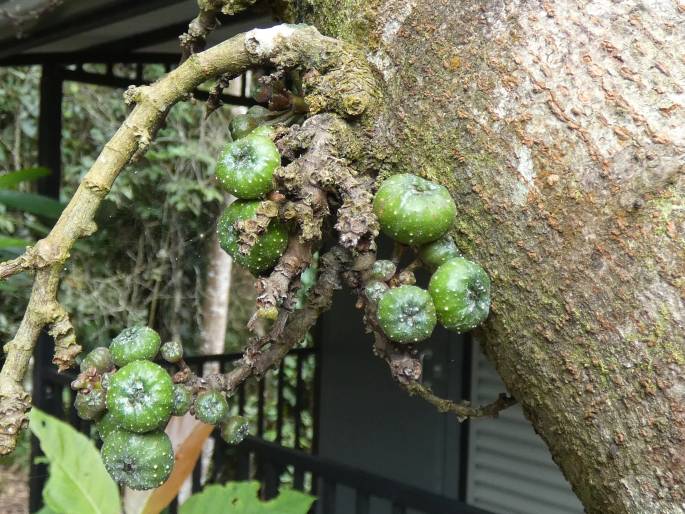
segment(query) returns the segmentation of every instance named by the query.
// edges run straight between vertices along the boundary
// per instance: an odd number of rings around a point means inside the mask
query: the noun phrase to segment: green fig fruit
[[[404,285],[389,290],[381,297],[378,303],[377,317],[384,334],[392,341],[399,343],[415,343],[430,337],[436,325],[436,312],[431,297],[428,292],[416,286],[410,285]]]
[[[461,333],[469,331],[481,324],[488,316],[490,304],[490,280],[487,274],[480,265],[462,257],[458,257],[450,260],[440,266],[431,277],[429,285],[429,291],[435,305],[438,319],[441,324],[449,330]]]
[[[168,436],[163,432],[159,431],[142,434],[128,432],[121,430],[115,430],[105,437],[101,452],[105,468],[116,482],[135,490],[146,490],[158,487],[166,481],[171,473],[174,463],[174,454],[172,444]]]
[[[430,270],[434,270],[446,262],[456,257],[462,256],[453,240],[450,236],[445,236],[437,240],[426,244],[419,249],[419,256],[422,261]]]
[[[107,393],[107,408],[119,425],[128,431],[140,433],[155,430],[165,425],[171,415],[173,407],[173,384],[170,376],[160,365],[147,361],[134,361],[120,369],[111,377]]]
[[[400,174],[389,177],[382,183],[374,198],[373,207],[382,231],[400,243],[411,245],[421,245],[437,239],[446,233],[453,224],[456,214],[456,206],[448,190],[443,186],[411,174]]]
[[[114,362],[110,350],[105,347],[97,347],[86,355],[81,362],[79,371],[84,372],[93,367],[98,373],[103,373],[114,368]]]
[[[118,367],[122,367],[131,362],[138,360],[150,360],[154,359],[158,352],[160,347],[161,341],[159,334],[151,328],[143,326],[137,326],[124,329],[121,333],[114,338],[111,343],[109,348],[113,361]]]
[[[266,231],[258,237],[256,242],[247,254],[239,252],[238,235],[234,225],[238,220],[244,220],[254,217],[259,206],[260,201],[235,201],[225,209],[218,222],[218,234],[221,247],[239,264],[245,267],[255,275],[261,274],[269,270],[276,264],[288,245],[288,233],[285,225],[272,219]]]
[[[183,347],[179,342],[175,341],[171,341],[163,344],[160,349],[160,354],[164,360],[170,363],[176,363],[180,361],[183,357],[184,352]]]
[[[216,425],[222,421],[227,415],[229,410],[227,401],[223,393],[219,391],[208,391],[199,394],[194,402],[195,417],[204,423]]]
[[[228,192],[241,199],[258,199],[263,197],[273,189],[273,173],[280,164],[280,154],[275,144],[270,138],[258,135],[250,135],[226,145],[219,157],[216,168],[216,175],[220,183]]]

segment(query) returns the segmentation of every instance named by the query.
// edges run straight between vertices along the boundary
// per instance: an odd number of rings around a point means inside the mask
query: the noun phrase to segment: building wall
[[[467,502],[497,514],[582,514],[583,507],[572,491],[570,485],[552,459],[547,447],[524,416],[519,405],[503,411],[497,419],[474,420],[470,422],[467,481]],[[472,361],[472,402],[481,404],[494,400],[505,388],[494,369],[475,344]]]
[[[386,363],[372,354],[372,337],[364,332],[360,314],[354,307],[353,298],[347,290],[338,293],[332,310],[322,318],[319,342],[322,347],[321,391],[319,455],[345,464],[447,496],[457,497],[458,486],[460,426],[452,416],[441,415],[431,406],[421,400],[409,397],[392,381]],[[440,330],[435,333],[431,341],[421,346],[425,361],[426,379],[438,394],[461,398],[462,345],[460,337]],[[354,512],[351,508],[342,507],[337,512]],[[382,507],[378,506],[373,512],[382,513]],[[344,491],[337,496],[345,498]]]

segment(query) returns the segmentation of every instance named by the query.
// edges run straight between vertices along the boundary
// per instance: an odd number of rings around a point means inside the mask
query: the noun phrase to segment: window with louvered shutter
[[[519,407],[515,406],[506,410],[496,419],[477,420],[470,423],[469,442],[467,496],[468,503],[496,513],[507,514],[582,514],[584,510],[562,473],[553,461],[544,441],[537,435]],[[472,400],[475,405],[493,401],[505,389],[495,370],[478,347],[474,345],[472,365]]]

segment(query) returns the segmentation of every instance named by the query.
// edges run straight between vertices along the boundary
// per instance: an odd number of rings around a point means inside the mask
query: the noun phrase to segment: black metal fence
[[[256,438],[250,437],[235,448],[240,464],[237,480],[258,479],[262,484],[262,496],[266,499],[273,497],[284,482],[295,489],[317,496],[318,500],[309,512],[314,514],[490,514],[485,511],[456,500],[442,496],[386,478],[315,456],[287,448]]]

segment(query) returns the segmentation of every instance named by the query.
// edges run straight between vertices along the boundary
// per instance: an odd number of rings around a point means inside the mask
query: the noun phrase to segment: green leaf
[[[47,168],[43,167],[37,167],[33,168],[28,168],[15,171],[2,175],[0,175],[0,189],[12,189],[22,182],[33,181],[39,178],[50,175],[51,171]]]
[[[23,248],[31,244],[31,241],[9,237],[3,236],[0,235],[0,250],[19,248]]]
[[[30,428],[40,441],[41,447],[50,462],[50,471],[49,478],[43,491],[43,500],[54,514],[120,514],[121,510],[118,488],[105,469],[100,456],[92,441],[67,424],[35,408],[30,413]]]
[[[36,513],[37,514],[59,514],[52,510],[47,506],[44,506],[41,510]]]
[[[230,482],[224,485],[212,485],[205,487],[203,491],[190,497],[180,508],[180,514],[306,514],[315,500],[312,496],[293,490],[284,490],[275,498],[267,502],[261,502],[257,496],[260,485],[255,481],[248,482]]]
[[[0,202],[10,208],[20,210],[28,213],[53,219],[57,219],[66,205],[58,201],[38,194],[7,190],[0,190]]]

